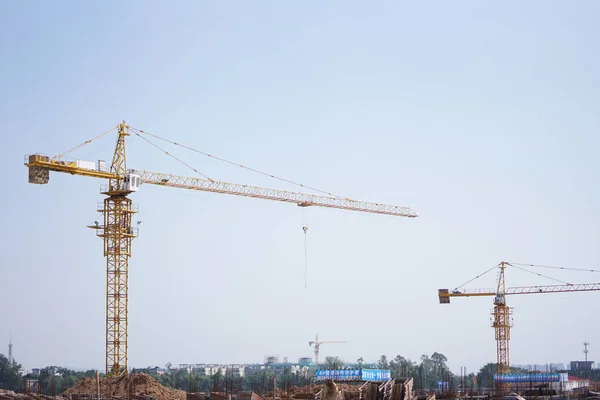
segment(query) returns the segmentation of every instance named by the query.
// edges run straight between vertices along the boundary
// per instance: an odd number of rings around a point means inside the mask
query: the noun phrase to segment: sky
[[[350,362],[400,355],[417,361],[422,354],[443,353],[453,371],[475,371],[497,356],[490,316],[492,297],[453,299],[450,305],[439,305],[437,289],[457,287],[502,261],[600,270],[599,221],[600,76],[598,2],[510,1],[397,2],[393,1],[130,1],[1,2],[0,7],[0,165],[4,180],[1,226],[0,352],[6,353],[11,335],[16,359],[28,369],[48,365],[104,369],[105,266],[101,241],[85,226],[97,220],[103,180],[51,173],[49,185],[29,185],[23,156],[33,153],[59,154],[122,122],[199,150],[347,198],[411,207],[420,217],[413,219],[320,208],[302,209],[291,204],[146,185],[130,197],[139,205],[140,236],[134,242],[129,275],[129,365],[135,367],[184,363],[254,363],[271,354],[291,360],[312,355],[311,339],[348,341],[321,347],[321,359],[331,354]],[[590,341],[590,359],[600,361],[598,292],[508,297],[514,312],[510,362],[516,364],[559,362],[581,359],[584,339]],[[297,191],[306,190],[155,140],[165,150],[212,179]],[[198,177],[196,173],[132,134],[127,141],[128,167]],[[68,154],[84,160],[111,160],[115,137],[112,133]],[[566,282],[600,282],[600,273],[531,269]],[[512,268],[505,273],[508,287],[557,282]],[[465,286],[485,289],[495,285],[496,270]],[[308,225],[306,258],[303,225]]]

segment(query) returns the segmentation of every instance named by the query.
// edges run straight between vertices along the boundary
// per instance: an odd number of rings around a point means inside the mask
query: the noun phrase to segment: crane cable
[[[497,268],[497,266],[496,265],[491,268],[480,274],[468,281],[459,286],[456,287],[455,290],[460,288],[468,284],[484,275],[493,270]]]
[[[51,157],[51,161],[54,161],[75,150],[86,145],[99,138],[113,131],[118,128],[119,125],[116,125],[109,130],[100,134],[96,136],[91,139],[87,140],[80,144],[55,156]]]
[[[575,268],[571,268],[559,266],[552,266],[538,265],[532,264],[514,263],[510,263],[511,265],[516,266],[523,266],[532,267],[543,268],[552,269],[569,270],[573,271],[592,272],[600,272],[600,270],[589,269]]]
[[[307,238],[308,224],[308,220],[307,209],[303,209],[303,224],[302,228],[304,233],[304,271],[305,289],[307,289]]]
[[[190,169],[198,174],[202,176],[211,182],[215,182],[215,181],[206,175],[202,173],[188,164],[178,158],[154,143],[148,139],[144,137],[137,132],[134,131],[134,134],[164,153],[177,161]]]
[[[564,281],[554,278],[538,273],[531,271],[528,270],[519,266],[509,263],[508,264],[520,270],[545,278],[552,280],[571,286],[572,284],[568,282]]]
[[[257,173],[268,177],[298,186],[331,196],[339,198],[351,199],[341,196],[293,181],[281,177],[236,163],[225,159],[179,143],[161,137],[137,128],[130,127],[130,129],[137,133],[141,133],[169,143],[206,156],[232,165]]]
[[[518,263],[510,263],[509,261],[508,265],[526,272],[545,278],[552,280],[571,286],[571,283],[554,278],[522,268],[523,266],[543,268],[554,269],[589,272],[600,272],[600,270],[575,268],[571,268],[558,266],[550,266],[530,264]],[[494,266],[486,271],[461,285],[455,288],[455,290],[460,288],[475,280],[489,272],[498,266]]]
[[[300,184],[259,171],[239,165],[234,163],[191,148],[156,136],[135,128],[129,127],[129,128],[134,134],[154,147],[174,159],[188,168],[212,182],[215,182],[212,179],[178,158],[156,144],[142,135],[145,134],[167,142],[208,156],[256,172],[277,179],[301,186],[313,190],[335,196],[331,193],[325,192]],[[307,210],[303,209],[303,224],[302,228],[304,233],[304,276],[305,290],[307,287],[307,261],[308,263],[307,254],[307,241],[308,221]]]

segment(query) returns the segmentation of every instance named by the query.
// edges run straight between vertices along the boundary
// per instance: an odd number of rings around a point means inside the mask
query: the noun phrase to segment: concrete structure
[[[232,364],[234,365],[230,365],[227,369],[227,374],[228,376],[239,377],[244,377],[245,375],[245,367],[244,365],[236,364]]]
[[[595,369],[595,363],[592,361],[572,361],[570,362],[571,368],[569,368],[573,371],[584,370],[590,370]]]

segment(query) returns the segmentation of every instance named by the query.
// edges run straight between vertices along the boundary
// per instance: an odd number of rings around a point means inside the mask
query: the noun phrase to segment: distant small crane
[[[347,343],[347,341],[319,341],[317,333],[315,341],[309,341],[309,346],[310,346],[314,345],[315,361],[316,369],[320,368],[319,367],[319,355],[320,345],[323,344],[340,344]]]

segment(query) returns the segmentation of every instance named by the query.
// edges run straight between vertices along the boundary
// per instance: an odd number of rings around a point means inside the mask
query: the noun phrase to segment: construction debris
[[[434,394],[422,394],[424,395],[419,395],[414,398],[417,400],[436,400],[436,395]]]
[[[237,399],[235,400],[264,400],[263,398],[254,392],[241,392],[237,394]]]
[[[378,395],[379,383],[375,382],[365,382],[359,389],[359,400],[378,400]]]
[[[394,380],[391,396],[391,400],[411,400],[414,398],[413,389],[413,378],[401,378]]]
[[[400,378],[398,379],[392,379],[382,383],[374,382],[365,382],[359,389],[359,400],[413,400],[415,399],[413,391],[413,378]]]

